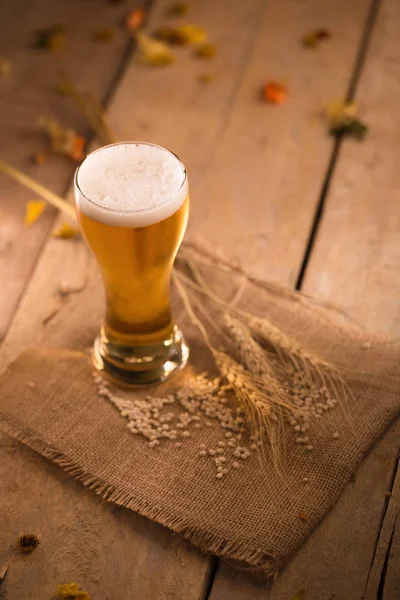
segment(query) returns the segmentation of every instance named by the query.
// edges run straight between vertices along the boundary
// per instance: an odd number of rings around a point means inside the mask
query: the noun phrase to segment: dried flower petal
[[[174,62],[174,55],[168,46],[163,42],[155,39],[142,32],[138,32],[136,35],[139,50],[137,60],[142,64],[153,66],[161,66],[170,64]]]
[[[78,135],[72,128],[65,128],[52,118],[42,117],[38,121],[38,125],[46,131],[49,137],[52,150],[57,153],[66,155],[75,162],[78,162],[82,160],[85,154],[86,139],[82,136]]]
[[[7,60],[3,58],[0,58],[0,79],[8,77],[10,73],[11,69],[11,63]]]
[[[189,45],[204,44],[207,40],[207,35],[203,27],[187,24],[176,27],[165,26],[161,27],[154,33],[155,37],[164,42],[174,45]]]
[[[20,550],[27,553],[31,552],[35,549],[36,549],[40,542],[40,541],[36,535],[32,534],[23,534],[17,539],[17,543]]]
[[[278,82],[274,81],[271,81],[266,83],[263,89],[263,97],[267,102],[275,104],[282,104],[286,101],[288,91],[286,86]]]
[[[93,39],[96,41],[103,42],[107,42],[111,41],[114,37],[115,33],[113,29],[108,28],[109,29],[101,29],[96,31],[93,35]]]
[[[321,42],[330,38],[332,34],[326,29],[320,28],[322,29],[317,29],[310,32],[302,38],[302,42],[305,47],[310,48],[314,48],[320,45]]]
[[[33,200],[27,202],[25,210],[25,214],[24,223],[25,226],[30,227],[42,214],[46,207],[46,202],[43,200]]]
[[[90,596],[88,592],[82,590],[78,584],[74,583],[68,583],[64,584],[57,585],[57,592],[58,596],[65,598],[69,598],[72,600],[78,599],[85,600],[90,600]]]
[[[206,43],[201,45],[194,50],[194,54],[197,58],[208,59],[213,59],[215,56],[217,52],[216,46],[210,43]]]
[[[36,35],[35,44],[34,44],[36,48],[43,49],[50,52],[54,52],[64,47],[66,40],[66,30],[65,26],[61,25],[56,25],[49,28],[37,31],[35,35]]]
[[[80,232],[78,228],[72,226],[67,223],[64,223],[53,233],[53,237],[61,239],[75,239],[79,237],[80,236]]]
[[[181,16],[185,15],[188,11],[188,6],[186,2],[177,2],[168,7],[167,12],[168,16]]]
[[[143,8],[136,8],[127,15],[125,22],[125,26],[127,30],[131,31],[135,31],[140,28],[143,23],[145,15]]]

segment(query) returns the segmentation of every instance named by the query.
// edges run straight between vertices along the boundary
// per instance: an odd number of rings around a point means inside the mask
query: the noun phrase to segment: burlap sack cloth
[[[345,408],[339,407],[332,411],[334,423],[317,424],[312,433],[313,452],[307,452],[295,442],[289,426],[286,432],[285,472],[278,474],[270,462],[262,465],[255,454],[243,466],[218,481],[213,461],[199,457],[199,444],[216,447],[223,434],[218,426],[193,430],[180,449],[175,448],[173,442],[162,443],[157,449],[149,448],[147,441],[129,432],[126,422],[108,400],[98,396],[92,380],[90,361],[85,353],[39,349],[33,349],[20,356],[3,374],[0,384],[1,409],[0,414],[1,427],[9,434],[56,463],[96,492],[111,501],[129,508],[179,533],[203,550],[271,575],[276,574],[334,503],[361,458],[400,411],[400,351],[398,345],[372,340],[356,328],[337,324],[338,314],[318,306],[302,296],[279,287],[250,280],[239,273],[204,260],[200,270],[211,288],[224,298],[255,314],[266,317],[305,346],[346,369],[346,381],[352,393]],[[173,389],[192,373],[215,372],[211,356],[185,312],[178,296],[174,291],[173,309],[191,347],[190,366],[168,384]],[[221,324],[221,312],[203,296],[202,303],[209,315]],[[163,395],[165,385],[150,389],[151,394]],[[214,344],[222,346],[224,341],[215,337]],[[147,396],[149,389],[132,393]],[[332,430],[338,431],[340,439],[333,439]]]

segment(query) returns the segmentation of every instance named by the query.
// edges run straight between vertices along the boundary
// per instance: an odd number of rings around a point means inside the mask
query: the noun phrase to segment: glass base
[[[95,341],[93,351],[93,363],[98,370],[103,370],[114,380],[118,383],[130,386],[136,386],[154,384],[164,381],[174,373],[184,367],[188,359],[189,349],[179,328],[175,326],[170,336],[162,342],[137,346],[131,345],[117,344],[110,341],[102,330]]]

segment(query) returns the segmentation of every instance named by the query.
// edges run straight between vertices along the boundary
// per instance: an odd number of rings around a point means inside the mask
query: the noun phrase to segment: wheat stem
[[[75,220],[76,218],[74,207],[62,198],[47,188],[28,176],[18,169],[0,160],[0,170],[14,180],[34,192],[69,217]]]

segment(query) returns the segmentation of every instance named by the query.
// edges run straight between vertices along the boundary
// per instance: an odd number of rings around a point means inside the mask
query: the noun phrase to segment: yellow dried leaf
[[[305,47],[310,48],[315,48],[319,46],[321,42],[330,38],[331,36],[330,32],[326,29],[321,28],[312,31],[302,38],[302,42]]]
[[[68,598],[72,600],[78,599],[85,600],[90,600],[90,596],[88,592],[82,590],[78,584],[74,583],[67,583],[65,584],[61,584],[57,586],[57,594],[63,598]]]
[[[65,26],[61,25],[56,25],[49,28],[37,31],[36,34],[35,47],[51,52],[54,52],[64,47],[66,40],[66,30]]]
[[[46,131],[49,137],[51,147],[54,152],[66,155],[74,161],[79,162],[83,159],[86,140],[83,136],[78,135],[73,129],[64,127],[54,119],[45,117],[41,117],[38,121],[38,125]]]
[[[161,66],[170,64],[174,62],[174,56],[168,45],[161,41],[157,40],[142,32],[136,32],[136,38],[138,45],[138,54],[137,59],[141,64],[153,66]]]
[[[213,59],[215,56],[217,52],[216,46],[214,44],[208,43],[204,43],[206,44],[202,44],[194,50],[194,55],[199,58],[206,59]]]
[[[327,105],[326,110],[327,117],[333,122],[341,122],[346,119],[353,118],[357,115],[357,109],[356,104],[337,99],[332,101]]]
[[[33,200],[27,202],[25,211],[24,226],[30,227],[42,214],[46,207],[46,202],[42,200]]]
[[[3,58],[0,58],[0,79],[8,77],[10,73],[11,67],[11,63],[7,60]]]
[[[204,44],[207,40],[207,35],[205,30],[200,26],[188,24],[177,27],[178,34],[184,42],[184,43],[192,45],[195,44]]]
[[[53,234],[53,237],[61,239],[72,239],[77,238],[80,234],[80,232],[78,228],[72,226],[67,223],[63,223]]]
[[[155,33],[155,37],[171,45],[190,45],[205,44],[207,40],[207,35],[204,29],[201,26],[185,24],[177,27],[163,26],[158,29]]]

